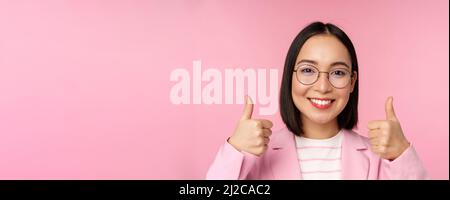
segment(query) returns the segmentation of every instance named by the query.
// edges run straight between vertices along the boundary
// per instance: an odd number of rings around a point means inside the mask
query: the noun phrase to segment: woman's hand
[[[261,156],[267,150],[269,141],[270,141],[269,137],[272,133],[271,129],[273,125],[271,121],[263,119],[251,119],[253,110],[253,103],[250,97],[247,96],[245,105],[244,112],[239,121],[233,135],[229,138],[228,142],[235,148],[240,151],[244,151],[253,154],[257,156]]]
[[[392,161],[398,157],[409,147],[409,143],[405,137],[401,128],[400,123],[397,118],[394,111],[393,104],[393,97],[389,97],[386,101],[385,108],[386,116],[386,120],[381,120],[371,121],[368,123],[369,135],[370,142],[372,151],[377,154],[381,157]]]

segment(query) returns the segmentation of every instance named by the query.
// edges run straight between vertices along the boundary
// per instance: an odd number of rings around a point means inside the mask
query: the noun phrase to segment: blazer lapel
[[[277,136],[274,141],[271,141],[268,153],[270,153],[270,165],[272,169],[273,175],[275,179],[280,179],[284,180],[291,179],[297,179],[295,180],[301,179],[300,167],[298,161],[294,134],[289,131],[289,130],[285,128],[279,132]]]
[[[363,152],[367,150],[368,148],[363,141],[361,137],[356,133],[352,131],[344,130],[344,134],[342,146],[342,179],[345,180],[358,179],[356,180],[368,179],[369,165],[369,159]]]

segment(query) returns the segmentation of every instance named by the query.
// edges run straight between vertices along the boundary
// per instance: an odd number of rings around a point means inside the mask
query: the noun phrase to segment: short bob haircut
[[[299,135],[303,134],[301,118],[300,117],[300,112],[296,107],[293,101],[292,94],[292,79],[296,60],[300,50],[306,41],[313,36],[321,34],[330,34],[334,36],[342,42],[348,50],[351,59],[352,71],[356,71],[359,75],[358,71],[357,56],[353,45],[346,33],[336,26],[330,23],[325,24],[321,22],[314,22],[304,28],[294,39],[288,51],[285,62],[281,86],[280,93],[280,112],[283,121],[289,130],[296,135]],[[357,78],[353,91],[350,95],[349,100],[345,108],[338,116],[338,123],[339,129],[352,129],[356,126],[358,119],[358,80]]]

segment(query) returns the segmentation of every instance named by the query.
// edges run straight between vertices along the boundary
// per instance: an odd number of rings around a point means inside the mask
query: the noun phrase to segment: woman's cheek
[[[343,92],[339,95],[340,97],[338,103],[338,107],[339,113],[343,111],[349,100],[350,91],[346,91],[348,90],[344,91],[341,91]]]
[[[307,102],[306,101],[306,88],[302,88],[302,87],[297,85],[293,85],[292,90],[292,96],[295,106],[296,104],[297,109],[302,110],[302,108],[305,108]]]

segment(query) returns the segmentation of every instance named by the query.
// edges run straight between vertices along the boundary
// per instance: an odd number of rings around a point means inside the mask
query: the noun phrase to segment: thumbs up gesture
[[[271,128],[273,127],[273,123],[271,121],[263,119],[252,119],[253,105],[251,98],[247,95],[244,111],[238,123],[233,135],[229,138],[228,142],[235,148],[240,151],[243,151],[259,156],[263,155],[266,151],[270,140],[269,138],[272,133]]]
[[[377,154],[381,157],[392,161],[398,157],[409,147],[409,143],[405,137],[401,128],[400,123],[395,114],[393,106],[393,97],[388,97],[385,104],[386,120],[377,120],[368,122],[369,136],[372,151]]]

